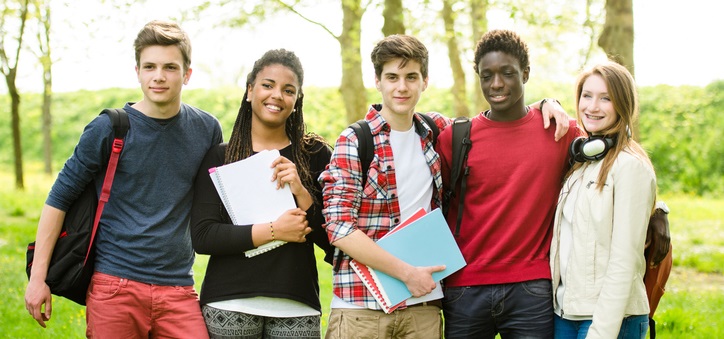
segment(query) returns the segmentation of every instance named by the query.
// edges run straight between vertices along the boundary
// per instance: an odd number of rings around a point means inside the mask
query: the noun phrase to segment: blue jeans
[[[555,339],[585,339],[592,322],[591,320],[580,321],[576,321],[564,319],[557,315],[555,315]],[[624,317],[617,339],[645,339],[649,324],[649,320],[648,315],[639,315],[637,316]]]
[[[444,330],[446,339],[459,338],[493,338],[499,333],[502,338],[553,338],[553,318],[551,280],[541,279],[518,283],[445,288],[443,302]]]

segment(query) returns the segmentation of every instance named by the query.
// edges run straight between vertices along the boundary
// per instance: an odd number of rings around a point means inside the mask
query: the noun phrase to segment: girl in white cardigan
[[[555,338],[646,338],[649,308],[643,278],[645,270],[644,249],[648,222],[655,203],[656,181],[653,167],[645,151],[631,136],[631,127],[638,115],[638,101],[636,87],[633,78],[626,68],[614,63],[604,63],[582,73],[577,83],[577,108],[579,125],[584,127],[590,137],[576,139],[571,145],[572,167],[566,176],[557,207],[550,255],[555,316]]]

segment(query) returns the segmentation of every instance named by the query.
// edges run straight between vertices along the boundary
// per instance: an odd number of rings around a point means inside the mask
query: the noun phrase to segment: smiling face
[[[253,83],[249,85],[247,89],[248,93],[247,98],[251,102],[252,112],[252,125],[258,124],[262,124],[272,128],[284,128],[286,120],[291,114],[293,110],[298,97],[299,83],[296,74],[290,69],[280,64],[272,64],[263,68],[257,75]]]
[[[599,134],[612,126],[618,119],[614,106],[605,81],[600,75],[593,73],[583,83],[578,105],[578,114],[586,130],[592,134]]]
[[[184,73],[184,59],[181,52],[177,46],[167,46],[153,45],[145,48],[140,52],[139,64],[136,68],[137,75],[144,97],[144,106],[148,114],[157,111],[169,106],[180,105],[181,101],[181,92],[183,85],[187,84],[192,71],[190,68]]]
[[[528,80],[530,68],[528,67],[522,69],[519,60],[515,57],[502,51],[492,51],[487,53],[481,58],[477,68],[480,81],[480,86],[486,100],[490,105],[491,109],[491,115],[499,118],[506,117],[505,121],[519,118],[525,115],[524,92],[524,85]]]
[[[414,113],[415,107],[420,98],[422,93],[427,87],[428,79],[423,77],[421,70],[421,65],[416,61],[408,60],[402,68],[403,58],[396,58],[384,64],[381,74],[381,79],[376,77],[376,87],[382,96],[383,104],[382,110],[380,113],[387,120],[398,118],[403,118],[407,121],[412,121],[411,117]]]

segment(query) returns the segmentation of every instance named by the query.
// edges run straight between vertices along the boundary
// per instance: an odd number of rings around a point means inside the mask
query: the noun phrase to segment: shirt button
[[[399,218],[395,218],[394,221],[395,224],[399,223],[400,219],[399,221]]]
[[[389,170],[393,169],[392,168],[389,164],[386,169]]]

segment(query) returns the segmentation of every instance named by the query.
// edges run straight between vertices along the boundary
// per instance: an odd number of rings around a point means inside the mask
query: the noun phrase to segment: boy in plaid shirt
[[[440,308],[441,288],[431,277],[432,272],[443,270],[444,266],[414,267],[395,257],[374,243],[419,208],[431,209],[440,206],[442,187],[439,158],[433,148],[433,135],[430,128],[421,117],[415,115],[415,107],[428,82],[428,53],[426,47],[414,37],[394,34],[377,43],[371,55],[376,75],[376,86],[383,99],[383,104],[371,105],[364,121],[369,124],[375,147],[373,158],[364,183],[357,146],[358,138],[350,127],[342,132],[336,143],[331,162],[318,180],[323,184],[324,207],[323,212],[330,241],[345,254],[335,266],[340,268],[334,272],[334,295],[326,338],[367,337],[395,337],[440,338],[442,325]],[[403,281],[414,296],[429,301],[416,303],[408,300],[407,305],[386,315],[349,265],[351,258]],[[437,113],[430,113],[440,130],[450,124],[450,120]]]

